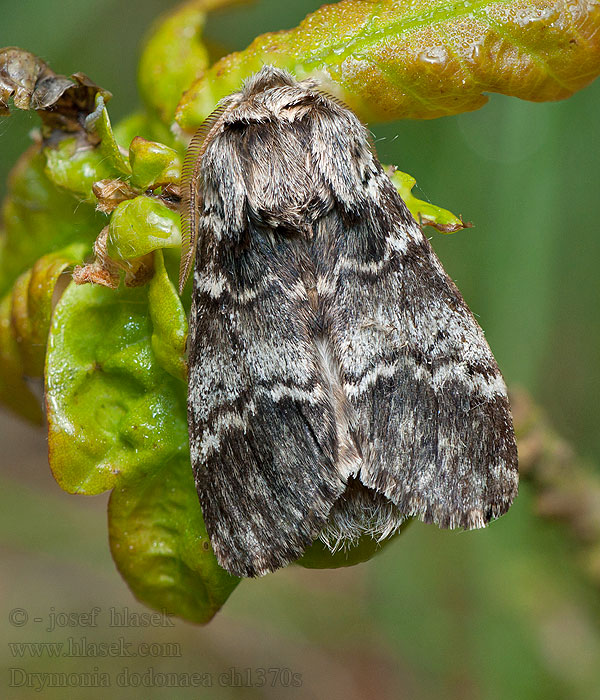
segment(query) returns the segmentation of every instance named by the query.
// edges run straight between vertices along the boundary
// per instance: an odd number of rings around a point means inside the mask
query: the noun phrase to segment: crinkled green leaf
[[[182,159],[176,151],[162,144],[138,136],[132,140],[129,150],[132,170],[131,184],[141,190],[145,190],[158,184],[179,183],[181,175]]]
[[[63,139],[56,145],[45,148],[46,166],[45,171],[48,177],[55,185],[68,191],[90,204],[95,205],[96,199],[91,186],[99,180],[121,177],[125,168],[130,169],[123,157],[118,158],[114,152],[119,149],[113,138],[109,140],[106,147],[98,146],[94,147],[76,137]]]
[[[477,0],[345,0],[324,6],[306,18],[296,29],[259,36],[246,50],[224,57],[201,75],[179,104],[176,119],[185,130],[197,127],[214,108],[218,100],[241,87],[242,81],[266,63],[288,69],[300,78],[313,77],[328,91],[343,99],[363,119],[370,122],[409,118],[431,118],[478,109],[486,102],[485,92],[498,92],[530,100],[543,101],[566,98],[592,81],[600,72],[600,4],[595,0],[507,0],[503,1]]]
[[[470,226],[470,224],[465,224],[460,217],[458,217],[448,210],[442,208],[414,197],[412,190],[416,183],[415,178],[408,174],[395,169],[390,178],[415,220],[424,225],[428,225],[432,226],[443,233],[453,233],[459,230]]]
[[[188,328],[186,314],[176,289],[169,277],[165,268],[162,250],[156,250],[154,256],[154,275],[149,284],[148,295],[149,313],[153,328],[151,339],[151,345],[158,362],[169,374],[185,382],[187,378],[187,366],[185,358],[187,332]]]
[[[224,603],[239,581],[218,566],[204,525],[188,458],[181,456],[164,463],[157,470],[140,480],[120,484],[112,491],[109,507],[109,528],[111,552],[119,570],[138,599],[153,607],[198,623],[207,623]]]
[[[160,356],[172,370],[180,371],[185,345],[185,316],[158,252],[156,256],[155,275],[149,286],[131,289],[108,290],[102,287],[69,285],[54,313],[48,353],[46,377],[50,463],[57,481],[66,491],[91,494],[114,488],[109,509],[111,549],[117,565],[137,597],[151,606],[199,622],[208,622],[238,582],[217,566],[204,527],[189,460],[186,411],[186,384],[163,369]],[[168,359],[169,350],[178,357]]]
[[[25,419],[38,424],[43,424],[43,416],[39,399],[33,393],[24,378],[24,370],[22,358],[12,325],[12,294],[8,294],[0,302],[0,402]]]
[[[173,120],[175,109],[183,93],[208,65],[209,56],[202,40],[202,33],[208,12],[218,7],[233,4],[241,0],[193,0],[178,7],[166,17],[159,20],[146,42],[140,61],[138,76],[139,90],[147,106],[157,113],[164,122],[169,123]]]
[[[127,158],[120,148],[113,133],[108,112],[104,104],[104,99],[102,95],[98,94],[95,102],[96,108],[96,112],[88,116],[86,120],[86,128],[89,130],[93,129],[100,139],[99,149],[112,168],[123,175],[128,176],[131,174],[131,167]]]
[[[63,138],[56,143],[52,143],[42,150],[46,159],[46,173],[55,185],[70,192],[89,203],[95,205],[96,199],[91,188],[95,182],[105,179],[123,177],[127,179],[132,175],[128,157],[121,149],[113,132],[102,94],[98,93],[95,98],[95,111],[87,115],[84,121],[85,132],[94,138],[90,140],[81,138],[81,134]]]
[[[78,202],[69,194],[59,191],[45,174],[45,157],[33,146],[19,160],[12,172],[9,181],[8,194],[3,204],[2,213],[3,230],[0,236],[0,295],[6,294],[18,275],[32,266],[38,258],[47,253],[59,250],[73,242],[85,242],[91,250],[94,239],[106,220],[89,206]]]
[[[42,423],[40,400],[32,394],[25,378],[41,378],[43,374],[47,340],[50,324],[53,297],[57,281],[66,268],[82,260],[87,249],[86,244],[73,244],[68,248],[43,256],[28,270],[18,277],[11,291],[0,303],[0,401],[24,417],[37,423]]]
[[[72,244],[71,246],[60,251],[48,254],[38,259],[32,268],[21,275],[15,283],[11,296],[11,325],[23,362],[23,373],[30,377],[43,377],[46,346],[52,310],[52,304],[56,283],[65,269],[82,261],[87,251],[86,244]]]
[[[117,205],[111,217],[107,245],[107,252],[110,257],[116,260],[125,260],[140,257],[156,249],[179,247],[181,243],[180,223],[179,214],[169,209],[158,200],[145,196],[140,196]]]
[[[140,476],[152,472],[188,450],[185,386],[161,367],[152,349],[152,337],[155,332],[148,308],[148,286],[115,290],[89,285],[78,286],[71,284],[61,298],[55,310],[49,339],[46,372],[46,396],[48,416],[50,464],[56,479],[64,490],[75,493],[95,494],[114,487],[124,477]]]
[[[115,169],[99,148],[84,145],[74,136],[70,139],[64,139],[56,146],[45,149],[46,161],[46,173],[48,177],[55,185],[72,193],[89,204],[95,204],[96,199],[92,191],[92,185],[97,181],[107,178],[118,177],[120,173]]]

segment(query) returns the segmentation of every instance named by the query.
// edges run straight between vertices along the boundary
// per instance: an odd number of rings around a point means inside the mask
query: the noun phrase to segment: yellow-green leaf
[[[185,358],[187,331],[187,318],[179,296],[166,271],[162,250],[156,250],[154,254],[154,275],[149,284],[148,295],[149,313],[153,328],[151,343],[152,349],[160,365],[171,375],[183,381],[187,381],[187,366]]]
[[[162,368],[152,349],[152,335],[160,330],[154,329],[148,308],[148,286],[114,290],[96,286],[70,284],[54,310],[48,348],[46,375],[46,395],[48,412],[50,465],[59,484],[65,491],[90,494],[100,493],[119,484],[123,478],[143,476],[156,470],[178,455],[188,453],[185,386]]]
[[[217,565],[203,522],[189,459],[185,383],[169,374],[162,365],[169,350],[176,356],[167,360],[171,370],[182,363],[186,328],[185,316],[158,252],[154,278],[149,286],[112,290],[90,285],[70,285],[58,303],[52,322],[46,376],[50,465],[60,486],[70,492],[92,494],[113,488],[109,508],[110,549],[121,573],[138,599],[158,609],[197,622],[208,622],[239,582]]]
[[[131,184],[142,191],[158,184],[164,184],[179,183],[181,175],[182,160],[178,153],[164,144],[147,140],[137,135],[132,141],[129,150],[132,173]]]
[[[10,294],[0,301],[0,402],[18,415],[34,423],[43,424],[43,415],[40,403],[25,381],[23,362],[11,323],[12,312],[12,295]]]
[[[76,201],[70,193],[61,191],[50,181],[45,172],[46,159],[37,147],[32,147],[22,156],[13,170],[9,180],[8,195],[3,204],[2,213],[3,230],[0,234],[0,294],[5,294],[12,287],[17,276],[32,266],[38,258],[47,253],[59,250],[74,242],[85,242],[90,251],[96,236],[104,224],[105,218],[95,212],[91,206]]]
[[[139,90],[146,104],[150,108],[165,122],[170,123],[177,105],[183,93],[208,65],[208,52],[202,40],[202,33],[208,12],[218,7],[233,4],[241,0],[193,0],[178,7],[166,17],[161,18],[147,40],[140,60],[138,76]]]
[[[259,36],[246,50],[224,57],[199,77],[177,107],[177,121],[184,129],[195,129],[213,109],[219,99],[240,88],[242,81],[266,63],[288,69],[299,78],[314,77],[328,91],[344,100],[363,119],[370,122],[409,118],[431,118],[478,109],[486,102],[485,92],[496,92],[535,101],[564,99],[591,82],[600,72],[600,3],[593,0],[507,0],[503,1],[409,0],[345,0],[320,8],[292,30]]]
[[[96,110],[85,119],[86,130],[93,130],[100,139],[99,149],[111,166],[117,171],[126,177],[131,175],[131,167],[126,156],[121,150],[115,138],[108,113],[104,102],[104,98],[101,94],[97,94],[95,101]]]
[[[164,463],[156,472],[131,483],[123,483],[112,491],[109,506],[109,531],[111,552],[117,567],[138,599],[156,609],[198,623],[207,623],[221,607],[239,581],[218,566],[203,521],[189,461],[187,455]]]
[[[169,209],[159,201],[145,196],[140,196],[133,199],[122,202],[115,209],[110,220],[107,247],[107,254],[115,260],[125,260],[140,257],[156,249],[177,247],[181,245],[180,220],[178,214]]]
[[[121,174],[111,161],[100,148],[91,146],[74,137],[64,139],[55,146],[45,148],[46,165],[45,172],[49,179],[57,186],[75,195],[80,199],[91,205],[95,205],[97,201],[92,189],[94,183],[101,180],[117,177]]]
[[[43,373],[47,339],[51,320],[53,296],[58,279],[67,268],[81,262],[87,250],[86,244],[74,244],[68,248],[43,256],[37,260],[33,267],[21,275],[16,281],[11,294],[11,326],[23,363],[23,373],[29,377],[42,377]]]
[[[82,260],[87,249],[86,244],[73,244],[67,248],[40,257],[32,267],[17,278],[10,293],[6,295],[0,304],[0,402],[34,423],[42,423],[41,402],[34,394],[25,379],[39,379],[43,375],[47,341],[50,324],[55,288],[59,278],[66,268]]]
[[[391,179],[393,183],[415,220],[424,226],[429,225],[446,234],[453,233],[461,229],[466,228],[471,226],[471,224],[463,222],[461,218],[455,215],[451,212],[428,202],[418,199],[412,194],[412,190],[416,183],[415,178],[408,174],[398,170],[394,170],[391,175]]]

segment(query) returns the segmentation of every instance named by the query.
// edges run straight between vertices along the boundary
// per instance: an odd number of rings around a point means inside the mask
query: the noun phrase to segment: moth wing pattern
[[[271,175],[259,158],[267,156],[268,142],[279,140],[278,127],[256,124],[256,143],[249,127],[240,130],[233,115],[232,125],[208,144],[203,157],[202,209],[195,214],[200,234],[197,241],[192,312],[190,320],[188,415],[192,461],[204,517],[218,561],[236,576],[256,576],[296,560],[324,526],[334,502],[344,490],[346,478],[339,470],[335,432],[335,416],[322,375],[321,359],[315,341],[319,326],[302,277],[307,258],[302,246],[288,244],[289,231],[277,233],[266,212],[252,211],[248,180],[266,174],[257,186],[260,191],[270,186]]]
[[[507,510],[517,490],[517,456],[505,385],[481,330],[372,151],[365,128],[347,107],[321,93],[313,82],[297,83],[288,73],[266,66],[220,105],[219,117],[203,145],[196,212],[197,242],[189,349],[189,420],[192,461],[205,520],[218,561],[234,575],[258,576],[295,560],[317,535],[334,549],[367,533],[380,539],[396,531],[406,517],[416,516],[444,527],[480,527]]]
[[[380,226],[370,226],[368,242],[361,222],[334,241],[331,259],[337,262],[321,276],[321,287],[328,320],[327,333],[340,368],[344,394],[352,408],[352,429],[363,457],[358,477],[363,485],[388,498],[405,517],[415,516],[444,528],[476,528],[505,513],[514,499],[518,485],[517,454],[506,387],[484,335],[458,290],[440,264],[429,243],[382,171],[376,171],[373,176],[379,184],[372,187]]]
[[[335,103],[315,120],[311,143],[316,181],[328,182],[333,204],[329,213],[318,221],[313,246],[319,297],[325,318],[324,332],[339,373],[342,394],[349,407],[349,428],[362,459],[355,478],[371,491],[386,497],[398,510],[383,515],[392,521],[378,523],[382,535],[396,528],[399,517],[415,516],[444,528],[477,528],[506,512],[516,495],[518,484],[517,453],[506,387],[496,362],[479,325],[370,148],[365,130],[351,112],[335,113]],[[347,181],[361,184],[351,189]],[[330,159],[321,157],[328,150]]]
[[[203,513],[217,558],[230,572],[240,576],[256,576],[296,560],[325,525],[331,506],[346,487],[335,465],[335,420],[320,380],[318,359],[311,349],[311,331],[302,314],[303,303],[294,297],[294,270],[285,256],[269,260],[276,265],[286,265],[290,284],[275,282],[251,293],[242,301],[244,285],[239,285],[235,298],[215,300],[208,288],[201,291],[203,273],[196,272],[196,310],[190,326],[189,417],[191,451]],[[282,377],[282,368],[289,370]]]

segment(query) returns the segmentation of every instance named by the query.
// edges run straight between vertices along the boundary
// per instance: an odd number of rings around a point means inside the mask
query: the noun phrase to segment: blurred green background
[[[485,531],[453,534],[417,523],[372,562],[346,570],[320,571],[292,567],[257,581],[243,581],[214,621],[202,629],[176,620],[173,627],[110,627],[110,609],[142,612],[115,570],[108,553],[104,497],[72,497],[61,492],[48,471],[44,435],[0,411],[0,511],[3,575],[0,581],[2,632],[0,686],[13,698],[167,698],[411,698],[589,700],[600,697],[600,592],[581,573],[574,544],[562,526],[537,519],[529,486],[524,485],[511,512]],[[565,102],[538,105],[496,95],[478,112],[426,122],[402,122],[372,126],[381,162],[394,163],[417,178],[419,196],[463,215],[475,227],[448,237],[431,232],[436,250],[481,323],[509,384],[524,386],[548,412],[556,429],[600,472],[599,390],[600,386],[600,238],[597,217],[600,188],[600,80]],[[109,110],[114,124],[138,105],[135,77],[140,43],[152,20],[174,4],[156,0],[22,0],[18,2],[0,1],[0,46],[16,45],[40,55],[59,73],[82,71],[115,94]],[[217,13],[209,19],[206,39],[229,50],[245,47],[257,33],[294,26],[321,2],[262,0],[252,5]],[[180,648],[157,646],[152,656],[68,656],[35,658],[14,643],[82,641],[95,642],[178,644]],[[31,673],[85,671],[109,674],[112,689],[9,687],[12,667]],[[35,115],[18,113],[0,121],[0,193],[4,194],[6,173],[28,143],[28,132],[39,124]],[[51,612],[82,613],[99,606],[97,627],[65,626],[47,632]],[[160,687],[158,673],[200,673],[211,688]],[[29,619],[22,627],[9,620],[10,609],[26,609]],[[23,672],[12,671],[14,683],[24,678]]]

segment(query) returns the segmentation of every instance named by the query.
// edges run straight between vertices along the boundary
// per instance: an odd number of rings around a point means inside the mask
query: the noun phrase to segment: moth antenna
[[[180,217],[181,223],[181,253],[179,279],[179,293],[181,294],[188,278],[193,265],[198,236],[198,218],[200,205],[199,196],[199,182],[201,175],[201,161],[207,145],[208,137],[217,125],[226,108],[224,105],[217,108],[203,123],[191,139],[183,162],[181,179],[182,187],[182,200]]]
[[[346,103],[340,98],[330,93],[323,89],[319,88],[313,88],[313,92],[327,99],[347,111],[350,111],[350,109]]]

